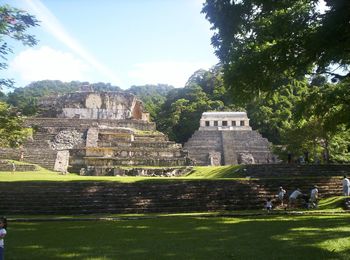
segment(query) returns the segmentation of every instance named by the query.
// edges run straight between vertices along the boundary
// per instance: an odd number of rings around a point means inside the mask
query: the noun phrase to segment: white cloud
[[[213,64],[204,63],[196,62],[190,63],[192,62],[149,62],[145,63],[134,64],[135,69],[134,69],[128,73],[128,76],[131,77],[134,85],[151,84],[165,83],[166,84],[172,85],[175,87],[184,87],[184,86],[188,79],[196,70],[201,69],[206,69],[210,68]]]
[[[12,73],[18,74],[23,82],[28,83],[32,81],[43,80],[47,79],[67,81],[76,80],[87,81],[89,73],[89,66],[87,65],[81,60],[73,56],[71,53],[59,51],[46,46],[39,49],[28,49],[19,53],[10,64],[9,69]]]
[[[63,27],[59,21],[45,5],[39,0],[24,0],[29,10],[41,21],[41,25],[51,34],[58,40],[64,44],[69,48],[77,55],[87,63],[94,67],[98,71],[110,82],[117,85],[121,85],[120,79],[116,76],[115,72],[99,62],[95,57],[81,46],[75,38],[68,34],[64,27]]]

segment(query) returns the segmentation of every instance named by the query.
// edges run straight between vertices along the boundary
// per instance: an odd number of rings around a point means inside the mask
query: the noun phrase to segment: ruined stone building
[[[263,138],[258,132],[253,130],[249,125],[249,120],[245,112],[204,112],[200,120],[200,127],[185,144],[184,147],[188,152],[189,157],[194,160],[196,165],[220,165],[243,164],[259,164],[272,162],[274,158],[270,150],[270,145],[267,139]]]
[[[122,173],[121,166],[137,167],[144,166],[158,166],[171,167],[188,165],[190,161],[182,150],[181,145],[168,140],[167,136],[157,131],[153,122],[149,122],[149,114],[144,112],[142,102],[132,94],[123,92],[96,92],[89,90],[58,96],[54,96],[42,99],[39,105],[41,114],[37,117],[28,119],[26,124],[34,129],[33,138],[24,144],[22,149],[1,149],[0,154],[3,158],[18,159],[20,153],[24,160],[30,162],[38,164],[46,168],[62,172],[66,171],[92,175],[117,175]]]

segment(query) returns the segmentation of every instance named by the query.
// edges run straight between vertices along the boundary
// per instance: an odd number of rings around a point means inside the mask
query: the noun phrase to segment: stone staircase
[[[114,175],[113,168],[125,166],[136,166],[173,167],[190,165],[191,161],[187,158],[187,153],[182,150],[182,146],[168,140],[167,136],[159,132],[155,131],[155,123],[147,122],[140,120],[107,120],[60,118],[31,118],[26,121],[27,126],[31,126],[35,129],[33,138],[25,143],[21,149],[0,149],[0,159],[12,159],[19,160],[21,152],[23,152],[23,160],[32,163],[38,164],[47,169],[54,170],[55,164],[60,165],[60,163],[67,166],[69,159],[68,171],[77,173],[84,172],[90,175]],[[69,151],[66,157],[61,157],[67,150]],[[174,170],[170,168],[170,173]]]
[[[124,120],[120,120],[98,119],[88,119],[66,118],[28,118],[25,123],[26,125],[32,127],[39,126],[45,128],[69,128],[74,127],[78,129],[88,129],[91,125],[95,124],[99,124],[114,127],[125,127],[138,129],[147,131],[151,131],[155,130],[155,123],[151,122],[148,122],[140,120],[130,120],[132,119]]]
[[[5,160],[0,160],[0,171],[5,171],[9,172],[16,171],[23,171],[21,172],[30,171],[34,171],[38,170],[38,167],[36,165],[26,164],[17,164],[17,162],[13,168],[13,164]]]
[[[251,154],[254,158],[256,164],[266,163],[267,161],[272,160],[272,155],[269,149],[270,145],[267,139],[263,138],[257,131],[222,131],[223,139],[223,149],[225,157],[225,163],[226,165],[239,163],[239,154]]]
[[[269,149],[270,145],[267,139],[263,138],[257,131],[245,130],[229,131],[199,130],[198,129],[185,144],[184,147],[188,152],[190,158],[195,160],[197,165],[210,165],[208,153],[213,152],[220,152],[221,154],[223,165],[231,165],[240,163],[240,154],[249,154],[253,156],[256,164],[260,164],[272,161],[273,156]]]
[[[256,178],[279,178],[308,177],[315,177],[319,178],[322,177],[339,176],[339,178],[345,175],[350,175],[350,164],[329,164],[325,165],[309,164],[299,165],[301,164],[266,164],[264,165],[246,165],[239,169],[240,176],[248,176]]]
[[[47,128],[42,128],[41,130],[36,132],[33,136],[33,139],[27,141],[22,149],[23,153],[23,159],[24,161],[36,164],[48,169],[53,170],[54,168],[57,152],[49,148],[49,143],[54,137],[56,133],[50,133]]]
[[[196,165],[210,165],[209,160],[209,153],[213,151],[218,152],[222,152],[222,139],[221,132],[217,131],[199,131],[197,130],[192,136],[184,145],[184,149],[188,152],[188,156],[195,161]]]
[[[117,174],[115,168],[119,173],[119,167],[127,166],[130,167],[139,166],[156,167],[173,167],[189,165],[190,162],[186,152],[182,151],[181,145],[169,141],[165,135],[159,132],[145,133],[139,134],[140,131],[135,129],[111,128],[101,129],[95,133],[95,142],[93,146],[88,146],[77,149],[70,149],[70,172],[80,172],[83,167],[85,173],[89,175],[113,175]],[[171,168],[169,171],[173,171]]]
[[[127,183],[83,181],[79,182],[0,182],[0,210],[1,214],[81,214],[104,213],[143,213],[160,212],[164,213],[187,212],[199,212],[231,210],[262,209],[266,198],[270,197],[274,198],[277,194],[279,186],[283,186],[287,191],[288,196],[295,188],[300,188],[307,195],[313,186],[318,184],[320,197],[327,197],[341,195],[341,189],[340,176],[330,176],[316,177],[263,179],[193,180],[180,180],[143,182]]]

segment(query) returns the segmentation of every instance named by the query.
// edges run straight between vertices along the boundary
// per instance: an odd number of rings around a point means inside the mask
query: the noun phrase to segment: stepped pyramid
[[[143,105],[133,94],[122,92],[95,92],[91,89],[83,91],[45,98],[40,101],[40,117],[30,118],[26,121],[26,125],[31,127],[35,130],[32,139],[25,143],[21,151],[16,151],[9,149],[3,149],[0,154],[4,158],[18,159],[20,152],[23,160],[41,165],[46,168],[62,172],[70,171],[90,175],[123,175],[122,166],[134,167],[151,166],[157,167],[159,166],[172,168],[189,165],[190,161],[180,145],[168,140],[167,136],[157,131],[154,123],[149,121],[149,114],[144,112]],[[137,175],[137,172],[132,174]]]
[[[270,144],[267,139],[263,138],[258,132],[253,130],[249,125],[249,120],[245,112],[206,112],[202,114],[200,122],[200,127],[185,144],[184,147],[188,152],[189,157],[195,161],[196,165],[220,165],[243,164],[262,164],[274,162],[275,158],[270,149]]]

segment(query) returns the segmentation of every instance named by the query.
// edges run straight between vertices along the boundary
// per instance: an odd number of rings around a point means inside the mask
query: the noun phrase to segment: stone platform
[[[263,177],[258,179],[244,178],[237,179],[213,180],[200,179],[192,180],[178,179],[174,178],[168,181],[145,180],[133,183],[125,183],[98,181],[58,182],[0,182],[0,202],[0,212],[7,215],[14,214],[82,214],[109,213],[147,213],[156,212],[169,213],[192,212],[205,212],[227,210],[263,209],[267,198],[275,198],[281,185],[287,190],[287,198],[295,188],[300,188],[303,194],[308,194],[314,185],[318,185],[319,193],[321,198],[342,195],[341,179],[344,173],[349,174],[349,165],[336,166],[323,165],[316,168],[322,172],[321,177],[314,173],[315,168],[306,166],[300,168],[298,172],[292,175],[294,169],[280,168],[280,171],[286,171],[280,177],[268,175],[268,167],[272,174],[274,166],[268,166],[254,167],[255,174]],[[259,174],[258,168],[262,170]]]
[[[105,92],[82,91],[61,96],[46,97],[39,102],[40,112],[38,117],[26,119],[26,126],[33,128],[33,136],[19,149],[0,149],[1,158],[20,160],[38,164],[48,169],[64,173],[68,171],[88,175],[116,175],[121,167],[162,167],[162,171],[168,169],[171,176],[174,167],[188,166],[191,162],[181,145],[168,140],[167,136],[157,131],[154,123],[149,121],[149,115],[143,109],[143,103],[132,94],[123,92]],[[149,172],[152,177],[153,175],[149,169],[142,173]]]
[[[188,151],[189,157],[195,161],[196,165],[223,165],[246,164],[264,164],[276,161],[276,157],[271,153],[270,148],[271,144],[256,131],[252,130],[249,124],[249,120],[245,112],[206,112],[202,114],[199,128],[185,144],[183,148]]]

